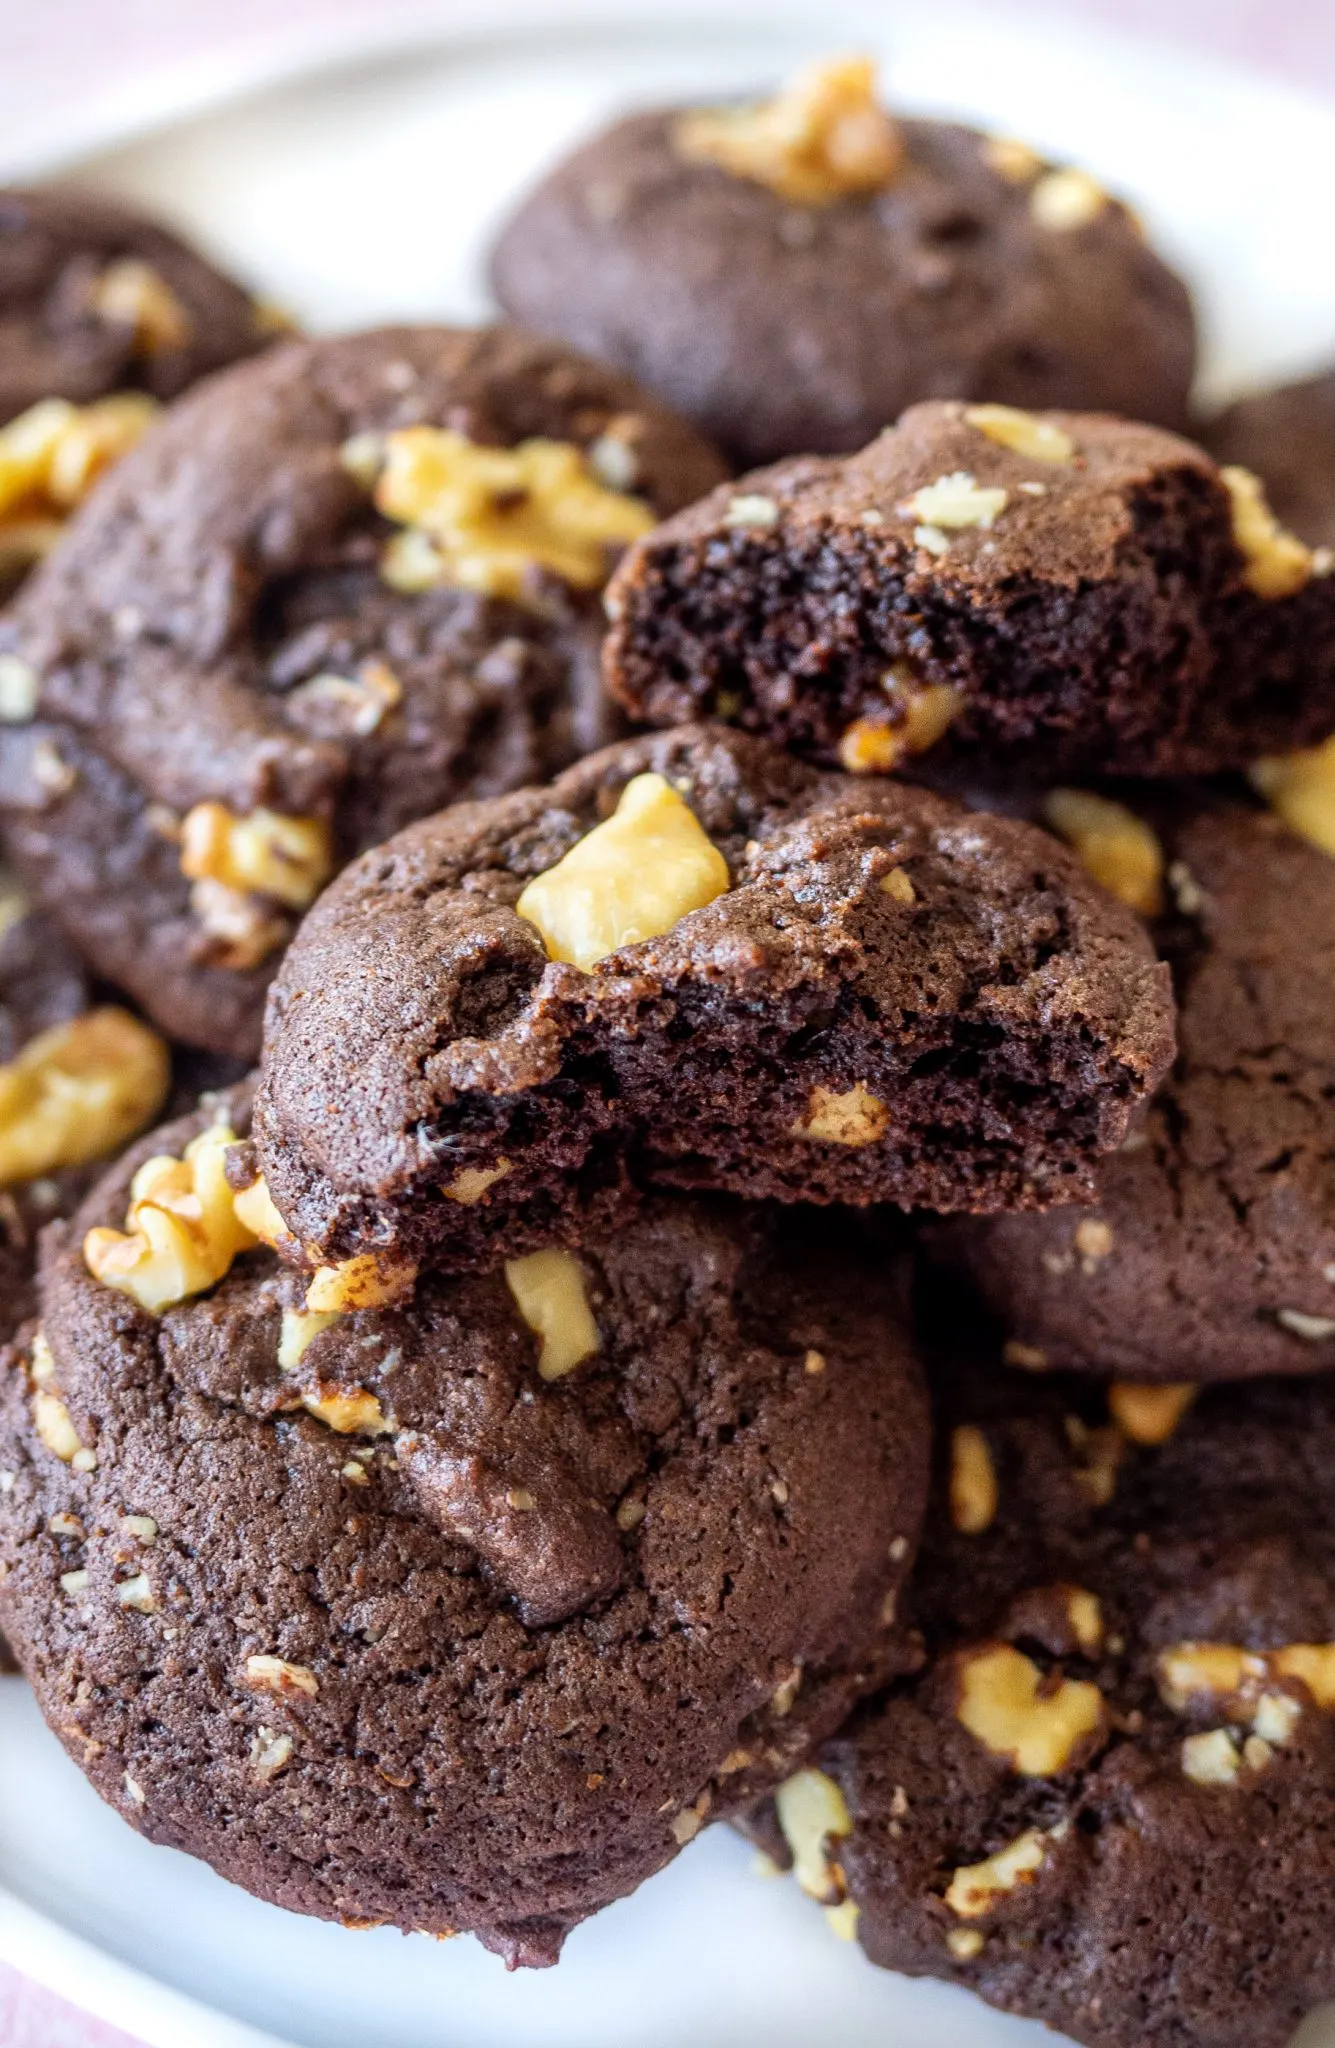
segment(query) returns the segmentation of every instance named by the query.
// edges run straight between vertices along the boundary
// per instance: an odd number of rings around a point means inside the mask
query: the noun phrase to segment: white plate
[[[268,53],[269,77],[307,67],[278,86],[235,74],[213,86],[247,96],[89,160],[87,149],[209,97],[200,73],[140,81],[135,97],[99,109],[96,135],[49,135],[47,169],[79,162],[81,175],[171,215],[310,325],[347,325],[390,317],[473,317],[485,311],[480,258],[490,227],[512,196],[567,141],[615,106],[766,81],[801,56],[847,47],[880,49],[897,100],[965,116],[1083,161],[1132,199],[1197,288],[1207,331],[1205,384],[1216,392],[1335,356],[1335,267],[1326,261],[1335,110],[1211,65],[944,0],[894,14],[837,1],[778,17],[771,0],[731,0],[725,14],[699,0],[584,0],[561,19],[539,0],[458,0],[433,44],[387,48],[408,17],[398,10],[358,65],[315,71],[318,50],[294,43]],[[475,1944],[342,1931],[264,1907],[184,1857],[148,1846],[97,1800],[42,1725],[21,1684],[0,1683],[0,1955],[157,2048],[614,2048],[806,2048],[818,2038],[857,2048],[1036,2048],[1052,2035],[989,2013],[959,1990],[879,1974],[833,1937],[791,1884],[756,1880],[747,1848],[722,1829],[711,1830],[644,1890],[574,1933],[558,1971],[510,1976]],[[1305,2048],[1335,2048],[1335,2015],[1304,2030]]]

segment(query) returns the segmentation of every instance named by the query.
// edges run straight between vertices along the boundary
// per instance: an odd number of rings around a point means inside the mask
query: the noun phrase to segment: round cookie
[[[722,466],[701,440],[617,373],[507,329],[404,328],[279,346],[184,399],[115,470],[24,590],[0,634],[0,688],[9,721],[0,737],[0,801],[12,854],[30,887],[105,977],[126,988],[172,1037],[239,1058],[257,1050],[264,990],[297,915],[339,863],[416,817],[466,795],[491,795],[552,771],[619,729],[597,686],[601,585],[616,546],[717,482]]]
[[[1182,426],[1196,353],[1189,293],[1147,244],[1133,215],[1081,172],[1054,168],[1025,148],[948,122],[891,119],[875,106],[868,66],[816,69],[770,104],[715,116],[683,109],[633,114],[576,150],[524,200],[492,250],[491,280],[509,315],[622,365],[710,434],[744,467],[799,453],[854,451],[913,402],[929,397],[998,400],[1023,406],[1097,409]]]
[[[1100,1169],[1098,1199],[1091,1208],[933,1224],[926,1239],[936,1254],[966,1272],[1022,1352],[1056,1366],[1136,1379],[1203,1381],[1322,1370],[1335,1366],[1335,1197],[1330,1170],[1335,1127],[1335,862],[1287,832],[1277,819],[1236,802],[1202,800],[1158,818],[1168,864],[1168,919],[1158,929],[1174,968],[1179,1008],[1177,1064],[1137,1128]]]
[[[477,1266],[532,1239],[578,1239],[592,1215],[607,1229],[648,1184],[796,1201],[921,1204],[941,1210],[1037,1206],[1091,1192],[1094,1160],[1122,1141],[1130,1115],[1173,1056],[1170,985],[1137,918],[1096,886],[1070,851],[1024,821],[982,815],[906,783],[823,773],[724,727],[691,727],[623,742],[569,769],[556,783],[426,819],[345,871],[305,921],[271,991],[256,1129],[268,1189],[307,1260],[375,1256]]]
[[[1323,740],[1335,725],[1335,583],[1326,563],[1276,524],[1253,477],[1220,469],[1198,448],[1166,431],[1106,417],[949,402],[917,405],[856,456],[796,459],[742,478],[664,524],[629,550],[609,588],[605,680],[634,716],[660,725],[712,714],[816,758],[866,774],[956,754],[1002,776],[1206,773]]]
[[[1327,370],[1310,378],[1244,397],[1201,426],[1200,437],[1221,464],[1239,465],[1263,479],[1270,502],[1281,519],[1312,546],[1335,547],[1335,370]]]
[[[933,1365],[939,1464],[908,1615],[924,1636],[923,1670],[865,1711],[778,1800],[808,1888],[834,1903],[875,1963],[902,1972],[946,1978],[1094,2048],[1282,2048],[1306,2010],[1335,1992],[1327,1897],[1335,1823],[1335,1538],[1327,1477],[1335,1450],[1335,1387],[1325,1378],[1209,1389],[1158,1447],[1132,1445],[1100,1415],[1089,1384],[1001,1372],[971,1336],[957,1334]]]
[[[132,1176],[157,1154],[151,1195],[188,1170],[203,1198],[205,1248],[233,1252],[217,1210],[225,1134],[204,1113],[146,1138],[45,1244],[42,1336],[4,1373],[0,1425],[0,1619],[51,1723],[100,1793],[149,1838],[185,1849],[272,1902],[335,1920],[474,1932],[516,1964],[553,1962],[568,1928],[663,1866],[702,1825],[776,1783],[905,1659],[893,1612],[921,1521],[928,1460],[926,1398],[892,1285],[815,1230],[721,1204],[661,1203],[611,1239],[453,1283],[429,1276],[399,1305],[309,1319],[300,1281],[263,1248],[240,1251],[221,1280],[156,1315],[91,1276],[79,1247],[85,1232],[121,1228]],[[214,1101],[244,1131],[245,1094]],[[148,1297],[153,1261],[123,1274]]]

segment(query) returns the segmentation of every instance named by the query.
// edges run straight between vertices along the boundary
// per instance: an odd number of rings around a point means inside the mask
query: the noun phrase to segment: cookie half
[[[1156,819],[1168,867],[1160,939],[1174,964],[1179,1007],[1177,1064],[1143,1119],[1100,1170],[1098,1198],[1091,1209],[933,1224],[927,1239],[935,1254],[964,1271],[1002,1322],[1006,1337],[1039,1362],[1106,1375],[1190,1382],[1309,1372],[1335,1367],[1335,1202],[1329,1165],[1335,1144],[1335,861],[1287,832],[1276,818],[1236,802],[1191,800],[1174,814],[1141,791],[1140,808]]]
[[[515,1964],[553,1962],[568,1928],[666,1863],[703,1825],[778,1781],[905,1659],[894,1609],[919,1530],[928,1466],[926,1397],[892,1284],[814,1231],[720,1204],[665,1202],[577,1256],[550,1250],[463,1282],[424,1277],[411,1295],[346,1313],[305,1309],[303,1286],[239,1220],[261,1220],[223,1177],[230,1139],[247,1128],[244,1091],[143,1141],[46,1242],[41,1332],[7,1363],[0,1414],[0,1617],[49,1721],[101,1794],[149,1838],[187,1850],[269,1901],[334,1920],[476,1934]]]
[[[1091,1192],[1094,1160],[1122,1140],[1130,1114],[1172,1057],[1169,981],[1136,917],[1098,888],[1064,846],[1025,822],[974,814],[921,788],[816,771],[763,743],[713,727],[624,741],[542,787],[427,819],[348,869],[306,920],[272,990],[256,1128],[268,1188],[307,1262],[373,1254],[472,1266],[534,1240],[569,1239],[626,1211],[646,1184],[787,1201],[923,1204],[942,1210],[1044,1205]]]
[[[74,521],[0,629],[0,802],[13,855],[32,891],[105,976],[127,989],[170,1035],[217,1052],[247,1057],[257,1049],[264,990],[296,918],[342,860],[459,796],[494,794],[547,774],[620,730],[598,690],[601,587],[619,546],[718,481],[722,464],[697,436],[617,373],[508,329],[404,328],[280,346],[190,395],[125,458]]]
[[[1325,1476],[1335,1449],[1335,1401],[1325,1379],[1208,1390],[1157,1448],[1131,1444],[1096,1410],[1088,1384],[1000,1372],[967,1341],[933,1366],[940,1463],[911,1608],[925,1641],[925,1668],[859,1717],[778,1799],[803,1879],[882,1967],[952,1980],[1093,2048],[1283,2048],[1305,2011],[1335,1991],[1324,1898],[1335,1809],[1335,1541]]]
[[[855,772],[886,771],[947,748],[1006,775],[1206,773],[1323,738],[1335,724],[1335,587],[1324,560],[1277,526],[1254,477],[1220,469],[1198,448],[1162,430],[1100,416],[948,402],[918,405],[853,457],[797,459],[744,477],[664,525],[629,551],[607,595],[614,626],[604,654],[607,684],[636,717],[663,724],[708,713]]]

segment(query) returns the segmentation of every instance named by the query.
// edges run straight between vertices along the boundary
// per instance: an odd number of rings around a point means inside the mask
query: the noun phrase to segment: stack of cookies
[[[0,200],[0,530],[24,528],[0,634],[0,798],[6,853],[0,1144],[7,1238],[0,1407],[0,1622],[59,1739],[125,1819],[276,1903],[346,1923],[477,1935],[514,1965],[554,1963],[571,1927],[650,1876],[715,1819],[743,1825],[880,1965],[954,1980],[1098,2048],[1274,2048],[1335,1984],[1322,1889],[1335,1828],[1335,1517],[1322,1509],[1335,1426],[1335,755],[1335,581],[1328,552],[1278,525],[1256,476],[1180,439],[1195,351],[1189,300],[1122,206],[1018,143],[883,113],[867,65],[837,64],[758,106],[635,117],[578,152],[523,206],[495,250],[496,291],[517,325],[272,340],[242,294],[150,228],[50,194]],[[96,438],[97,407],[136,423],[124,446]],[[151,418],[159,400],[226,358],[239,360]]]

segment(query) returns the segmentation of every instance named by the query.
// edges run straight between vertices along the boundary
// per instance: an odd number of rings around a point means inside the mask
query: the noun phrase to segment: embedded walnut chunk
[[[310,1414],[337,1434],[373,1437],[391,1433],[395,1427],[374,1395],[362,1388],[350,1389],[321,1383],[315,1392],[304,1392],[301,1397],[301,1405]]]
[[[1296,1643],[1285,1646],[1272,1654],[1268,1660],[1272,1669],[1279,1677],[1295,1679],[1304,1685],[1318,1707],[1325,1712],[1335,1710],[1335,1643],[1314,1644]]]
[[[975,1918],[987,1915],[999,1901],[1019,1888],[1032,1882],[1046,1860],[1050,1844],[1061,1837],[1062,1829],[1047,1831],[1030,1827],[1000,1850],[978,1863],[957,1868],[944,1895],[946,1907],[961,1918]]]
[[[810,1141],[860,1147],[876,1142],[885,1135],[890,1121],[888,1107],[859,1081],[850,1090],[839,1092],[818,1084],[811,1089],[806,1116],[791,1127],[791,1136]]]
[[[1001,486],[980,486],[971,472],[957,471],[940,477],[934,482],[919,489],[904,505],[903,512],[932,530],[991,529],[1009,502],[1009,492]]]
[[[1185,1383],[1142,1384],[1127,1382],[1115,1382],[1109,1387],[1108,1406],[1113,1419],[1128,1438],[1138,1444],[1151,1447],[1163,1444],[1174,1434],[1199,1391],[1196,1386]]]
[[[289,693],[285,702],[303,725],[339,736],[365,737],[376,731],[403,699],[403,684],[384,660],[373,658],[361,663],[354,677],[330,672],[319,673]]]
[[[208,878],[193,882],[190,893],[190,910],[203,935],[196,956],[210,964],[241,972],[253,970],[288,942],[293,928],[288,918],[247,894]]]
[[[1072,438],[1054,423],[1034,413],[1003,404],[984,404],[968,407],[964,415],[966,422],[994,442],[1026,458],[1054,465],[1070,463],[1076,451]]]
[[[1101,1603],[1097,1596],[1080,1587],[1066,1588],[1067,1615],[1073,1636],[1081,1651],[1087,1656],[1095,1656],[1102,1647],[1104,1640],[1104,1627]]]
[[[888,703],[888,719],[861,717],[845,729],[839,744],[840,763],[847,772],[858,774],[889,772],[906,756],[926,752],[943,737],[963,706],[963,693],[948,685],[923,685],[904,663],[894,663],[881,680]]]
[[[727,864],[683,799],[659,773],[644,773],[626,783],[614,814],[582,837],[556,865],[528,883],[516,903],[517,914],[537,928],[549,957],[586,970],[622,948],[670,933],[686,915],[711,903],[731,886]]]
[[[506,449],[476,444],[455,430],[419,425],[397,430],[372,443],[360,435],[343,447],[344,465],[372,491],[377,510],[405,529],[388,542],[381,558],[381,576],[389,586],[406,594],[449,585],[514,600],[524,597],[535,571],[544,571],[576,589],[597,590],[607,581],[612,553],[648,532],[656,521],[646,502],[602,483],[591,461],[575,443],[538,437]]]
[[[181,1159],[162,1154],[145,1161],[133,1178],[125,1233],[99,1226],[87,1232],[83,1246],[84,1261],[96,1280],[128,1295],[152,1315],[212,1287],[226,1274],[237,1254],[254,1246],[257,1238],[237,1218],[224,1167],[226,1149],[237,1142],[235,1133],[225,1124],[214,1124],[189,1143]]]
[[[876,66],[869,58],[845,58],[805,67],[774,99],[737,107],[694,111],[679,119],[673,133],[674,148],[689,161],[713,163],[732,175],[758,183],[795,205],[824,206],[850,195],[882,190],[894,181],[907,159],[903,133],[876,99]]]
[[[842,1791],[834,1780],[815,1768],[804,1768],[782,1783],[775,1795],[775,1813],[793,1859],[791,1872],[805,1893],[826,1905],[838,1905],[846,1895],[843,1874],[830,1855],[830,1844],[850,1835],[853,1826]]]
[[[66,1024],[56,1025],[29,1041],[14,1059],[0,1066],[0,1183],[36,1178],[116,1152],[160,1110],[171,1082],[168,1049],[157,1035],[123,1009],[109,1006],[92,1010]]]
[[[1071,232],[1092,224],[1108,205],[1108,194],[1089,174],[1074,166],[1046,171],[1031,187],[1029,202],[1031,215],[1038,226],[1052,232]]]
[[[990,1526],[996,1515],[999,1495],[995,1468],[990,1449],[982,1431],[972,1425],[962,1425],[952,1432],[949,1490],[951,1520],[956,1530],[966,1534],[980,1534]]]
[[[998,135],[984,137],[982,153],[989,168],[1009,183],[1028,184],[1044,169],[1044,161],[1031,146],[1015,138]]]
[[[316,1697],[320,1690],[318,1678],[309,1668],[271,1655],[252,1655],[246,1658],[243,1673],[244,1684],[254,1689],[268,1691],[283,1697]]]
[[[32,1398],[32,1411],[34,1428],[39,1439],[52,1454],[64,1464],[73,1464],[83,1447],[64,1400],[49,1388],[38,1386]]]
[[[545,1381],[558,1381],[600,1348],[601,1338],[587,1299],[583,1270],[574,1255],[564,1250],[547,1249],[505,1262],[505,1278],[524,1322],[540,1341],[538,1372]]]
[[[108,265],[93,288],[90,301],[93,311],[109,323],[128,327],[133,330],[135,355],[149,358],[187,347],[193,338],[194,325],[185,307],[158,272],[140,258],[121,258]]]
[[[1237,1783],[1242,1760],[1235,1739],[1229,1730],[1221,1728],[1209,1732],[1194,1734],[1184,1738],[1181,1747],[1181,1764],[1184,1775],[1197,1784],[1229,1787]]]
[[[446,1197],[462,1206],[474,1206],[480,1202],[491,1187],[506,1176],[512,1170],[511,1161],[501,1156],[492,1167],[463,1168],[440,1190]]]
[[[404,1300],[412,1291],[417,1275],[416,1263],[385,1254],[365,1253],[334,1265],[318,1268],[308,1284],[304,1306],[307,1311],[345,1313],[391,1306]]]
[[[1105,1726],[1105,1706],[1098,1687],[1085,1681],[1045,1678],[1033,1661],[1009,1644],[991,1644],[963,1654],[960,1660],[960,1692],[956,1717],[992,1754],[1001,1757],[1023,1776],[1044,1777],[1062,1772],[1099,1737]]]
[[[244,1189],[233,1193],[233,1207],[238,1220],[261,1242],[273,1248],[280,1244],[295,1242],[269,1193],[265,1180],[260,1175]]]
[[[1153,829],[1125,806],[1086,790],[1060,788],[1050,791],[1043,807],[1048,823],[1070,845],[1094,880],[1141,916],[1154,917],[1162,913],[1164,860],[1161,844]]]
[[[277,1361],[280,1371],[292,1371],[297,1368],[310,1344],[316,1336],[339,1321],[341,1316],[337,1310],[312,1310],[286,1307],[282,1311]]]
[[[1313,551],[1282,526],[1269,506],[1261,480],[1243,467],[1227,465],[1219,472],[1230,497],[1233,536],[1246,561],[1245,578],[1248,587],[1262,599],[1280,599],[1294,594],[1305,586],[1313,574]]]
[[[193,881],[211,881],[240,894],[258,894],[297,910],[307,908],[332,872],[333,861],[330,829],[324,820],[289,816],[261,808],[241,816],[219,802],[211,800],[195,805],[182,820],[180,862],[182,873]]]
[[[1335,857],[1335,736],[1319,745],[1284,756],[1263,758],[1254,763],[1249,775],[1255,787],[1291,831],[1331,857]]]
[[[142,393],[116,393],[81,407],[59,398],[43,399],[0,429],[0,566],[21,566],[40,558],[53,545],[69,512],[83,501],[96,478],[136,444],[158,411],[155,401]]]

